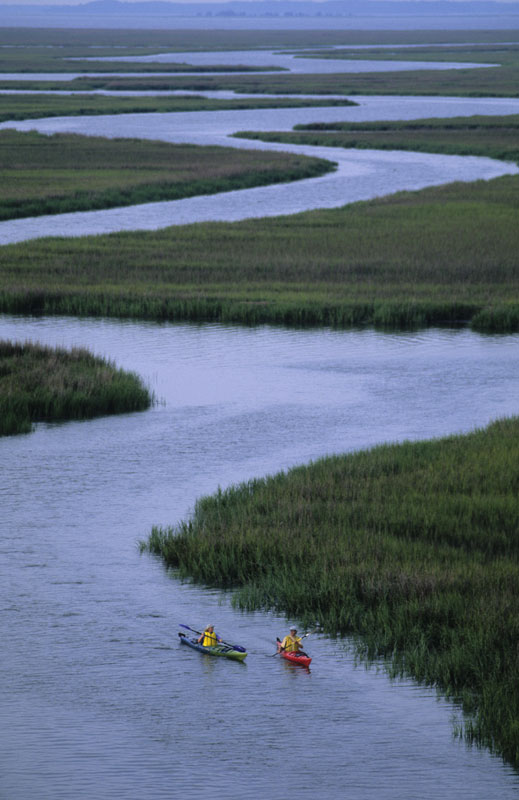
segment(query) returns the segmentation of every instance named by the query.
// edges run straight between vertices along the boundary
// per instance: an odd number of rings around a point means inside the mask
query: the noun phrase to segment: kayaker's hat
[[[293,625],[290,629],[290,631],[294,631],[297,632],[297,628],[294,626]]]

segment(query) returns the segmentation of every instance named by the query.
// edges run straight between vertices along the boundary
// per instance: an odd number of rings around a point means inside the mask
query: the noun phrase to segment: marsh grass
[[[341,95],[354,99],[355,95],[413,95],[485,97],[519,97],[519,65],[515,63],[506,67],[486,67],[435,71],[426,69],[397,72],[389,72],[310,74],[300,75],[287,73],[226,76],[206,75],[174,75],[162,77],[151,75],[145,78],[99,78],[94,81],[87,77],[74,79],[69,85],[71,89],[82,89],[103,88],[113,90],[186,90],[197,92],[221,90],[242,93]],[[64,88],[62,84],[47,84],[47,88]]]
[[[0,122],[5,122],[46,117],[142,113],[165,113],[273,108],[309,107],[327,105],[356,105],[352,100],[300,100],[287,98],[269,99],[260,98],[219,100],[193,96],[181,97],[120,97],[96,95],[68,96],[57,96],[41,94],[4,95],[0,115]],[[99,88],[112,89],[104,80],[97,81],[90,79],[88,83],[88,90]],[[68,86],[70,90],[78,89],[83,90],[83,86],[75,83]],[[11,88],[23,88],[23,83],[13,81]],[[63,82],[58,88],[63,91]]]
[[[126,233],[70,239],[41,239],[0,248],[0,310],[5,312],[113,316],[163,320],[221,321],[250,324],[267,323],[301,326],[333,326],[372,325],[397,328],[438,324],[469,324],[480,330],[519,331],[519,228],[517,221],[519,178],[510,176],[487,182],[456,184],[399,194],[338,209],[315,211],[292,216],[232,223],[208,223],[176,227],[149,233]]]
[[[91,54],[87,47],[105,48],[102,54],[121,54],[121,48],[129,48],[131,54],[144,51],[154,53],[176,51],[238,50],[271,47],[308,47],[356,44],[370,45],[383,44],[439,44],[506,43],[519,40],[519,30],[404,30],[398,31],[374,30],[251,30],[170,29],[158,30],[113,29],[11,28],[0,27],[0,44],[5,44],[28,47],[78,47],[76,54]]]
[[[36,72],[70,72],[72,63],[76,72],[107,72],[107,62],[83,60],[92,56],[145,55],[170,51],[251,49],[259,47],[286,48],[344,46],[344,51],[338,51],[338,57],[354,58],[445,61],[490,61],[502,65],[495,69],[453,70],[435,73],[423,70],[406,73],[374,73],[370,74],[302,76],[284,74],[220,76],[175,76],[173,72],[185,69],[191,73],[201,68],[169,64],[126,62],[110,62],[110,72],[172,72],[171,78],[158,78],[155,86],[196,89],[231,89],[242,92],[277,92],[333,94],[437,94],[518,96],[519,54],[515,45],[519,40],[519,31],[182,31],[76,31],[13,29],[0,29],[0,42],[19,46],[0,49],[0,72]],[[347,44],[373,44],[372,50],[347,52]],[[399,44],[429,44],[418,51],[397,48]],[[393,44],[391,51],[376,48],[377,44]],[[434,46],[464,43],[464,48]],[[332,56],[325,50],[322,55]],[[69,58],[79,59],[70,63]]]
[[[232,224],[201,224],[144,234],[118,234],[69,240],[43,240],[0,248],[0,309],[7,312],[86,314],[158,319],[329,326],[372,325],[397,328],[442,324],[470,324],[479,330],[519,331],[518,223],[517,215],[519,180],[512,176],[487,183],[458,184],[351,205],[341,209]],[[361,146],[401,147],[516,157],[517,117],[487,120],[441,120],[382,127],[361,125],[362,130],[302,131],[286,136],[327,137],[326,144],[355,140]],[[222,47],[238,41],[261,41],[262,33],[215,34],[212,45]],[[313,91],[312,81],[321,81],[325,92],[327,76],[305,76],[302,91]],[[45,37],[54,43],[60,32],[24,34]],[[328,44],[341,32],[322,32]],[[202,50],[210,40],[203,36],[199,41]],[[133,44],[140,34],[127,32]],[[163,191],[158,183],[152,190]]]
[[[245,609],[272,609],[314,624],[316,618],[328,634],[355,636],[359,651],[367,658],[384,658],[392,674],[405,674],[438,688],[462,705],[467,717],[461,734],[469,741],[487,746],[515,765],[519,765],[519,687],[517,682],[519,627],[519,537],[519,419],[501,421],[471,434],[424,442],[380,446],[372,450],[325,459],[264,479],[251,481],[199,500],[191,519],[173,528],[154,527],[144,548],[159,555],[183,577],[234,591],[234,603]]]
[[[330,123],[314,123],[296,126],[292,132],[271,132],[265,133],[241,132],[234,135],[241,137],[318,146],[377,149],[406,150],[462,155],[479,155],[519,163],[519,114],[502,116],[482,116],[422,119],[402,122]]]
[[[500,64],[497,68],[460,69],[437,72],[422,70],[407,72],[316,75],[265,74],[235,75],[175,75],[173,71],[183,69],[174,65],[121,62],[111,62],[109,68],[113,72],[149,72],[150,78],[99,78],[96,87],[136,89],[188,89],[194,91],[221,89],[255,93],[370,94],[423,94],[467,96],[519,96],[519,30],[493,31],[351,31],[125,31],[0,29],[0,43],[19,46],[0,49],[0,87],[17,88],[14,83],[1,82],[1,72],[25,72],[29,81],[31,72],[107,72],[107,62],[65,61],[64,57],[79,59],[94,55],[144,55],[170,51],[253,49],[258,47],[281,48],[290,51],[294,48],[339,45],[346,46],[340,56],[355,58],[413,60],[491,62]],[[348,44],[374,45],[372,49],[362,52],[346,49]],[[71,88],[93,86],[87,76],[70,84]],[[399,44],[428,44],[427,48],[414,49],[398,48]],[[63,82],[46,83],[47,88],[63,89]],[[395,44],[391,51],[376,48],[377,44]],[[465,43],[464,47],[435,47],[436,44],[453,44]],[[152,73],[170,71],[172,76],[158,77]],[[192,67],[186,68],[190,73],[197,70]],[[42,82],[31,84],[43,88]]]
[[[334,167],[331,162],[288,154],[188,145],[177,145],[156,141],[129,139],[109,139],[68,134],[43,135],[35,132],[22,133],[9,130],[0,131],[0,180],[2,184],[2,195],[0,199],[0,220],[65,212],[125,206],[140,203],[175,199],[321,175]]]
[[[243,93],[335,94],[349,96],[372,94],[391,95],[436,95],[482,97],[519,97],[519,44],[515,43],[508,46],[503,44],[485,48],[468,46],[453,49],[439,48],[426,50],[402,49],[363,51],[352,51],[347,55],[352,59],[445,61],[446,57],[453,62],[494,63],[493,67],[472,67],[441,70],[423,69],[389,72],[385,70],[374,72],[315,74],[296,75],[281,71],[275,74],[223,75],[178,75],[125,78],[97,78],[93,84],[92,79],[86,76],[71,82],[71,87],[124,89],[159,89],[200,91],[219,90],[230,90]],[[518,31],[511,31],[509,36],[517,38]]]
[[[51,348],[28,342],[22,344],[0,339],[0,436],[30,432],[34,422],[84,419],[102,415],[125,413],[147,409],[154,401],[154,397],[142,383],[137,375],[116,368],[114,364],[93,355],[85,349],[75,348],[69,351],[59,348]]]
[[[60,74],[65,73],[128,72],[150,73],[157,72],[165,73],[243,72],[252,72],[277,71],[280,67],[272,66],[256,67],[245,64],[225,66],[220,64],[197,66],[181,62],[181,54],[178,62],[165,63],[130,61],[117,61],[118,57],[145,56],[163,52],[169,52],[169,48],[160,47],[154,48],[143,46],[129,46],[117,47],[109,46],[92,48],[91,44],[71,45],[63,38],[63,44],[54,46],[26,44],[16,47],[8,46],[0,49],[0,72],[17,72],[29,74],[36,72],[43,72]],[[0,41],[6,39],[5,29],[0,29]],[[94,59],[97,57],[114,59],[108,62]],[[96,34],[90,36],[90,41],[94,41]]]

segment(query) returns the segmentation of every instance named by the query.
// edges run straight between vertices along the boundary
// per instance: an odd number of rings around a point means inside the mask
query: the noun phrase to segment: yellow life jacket
[[[298,637],[293,638],[291,635],[286,635],[282,643],[282,647],[285,652],[298,652],[301,647],[301,639]]]
[[[216,635],[214,631],[210,633],[207,629],[204,633],[204,637],[202,641],[202,645],[207,647],[211,647],[216,645],[218,640]]]

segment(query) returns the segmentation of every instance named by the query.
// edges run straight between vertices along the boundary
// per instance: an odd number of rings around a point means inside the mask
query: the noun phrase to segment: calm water
[[[144,56],[97,57],[93,56],[85,60],[110,62],[114,61],[140,63],[184,64],[207,67],[217,65],[239,67],[245,66],[259,68],[271,67],[280,68],[296,74],[316,74],[408,71],[420,69],[441,70],[488,67],[497,66],[496,64],[422,61],[372,60],[305,58],[303,51],[297,56],[270,50],[228,51],[218,52],[202,52],[162,53]],[[77,59],[70,58],[71,65]]]
[[[101,800],[200,796],[200,781],[208,779],[207,797],[285,798],[287,774],[297,772],[299,796],[381,800],[517,798],[518,776],[487,753],[452,741],[452,707],[431,692],[407,682],[390,682],[379,669],[356,666],[346,645],[317,636],[307,641],[314,660],[310,673],[270,657],[275,637],[286,631],[286,621],[266,614],[239,615],[219,593],[181,584],[153,558],[138,555],[136,541],[145,537],[152,523],[171,524],[186,515],[199,495],[250,477],[268,474],[328,453],[351,450],[387,440],[413,439],[469,429],[518,410],[519,336],[481,337],[463,329],[392,335],[373,332],[291,331],[268,328],[138,324],[113,321],[0,317],[0,338],[31,339],[56,345],[85,345],[142,374],[163,402],[148,412],[81,423],[39,426],[35,434],[0,440],[2,529],[0,626],[4,652],[1,663],[0,796],[9,800]],[[245,643],[251,652],[245,665],[208,659],[177,645],[177,623],[202,626],[213,621],[222,635]]]
[[[356,73],[406,71],[419,69],[432,70],[467,69],[500,66],[495,63],[490,63],[415,61],[381,60],[359,59],[331,59],[305,58],[302,50],[298,56],[273,50],[246,50],[244,51],[161,53],[147,56],[91,57],[82,60],[90,60],[110,62],[116,60],[120,62],[162,63],[167,64],[176,63],[207,67],[219,65],[221,70],[214,74],[225,75],[225,71],[220,67],[231,66],[235,69],[244,66],[266,69],[270,67],[298,74]],[[149,77],[149,73],[98,72],[90,73],[76,73],[72,71],[76,58],[68,59],[71,71],[67,73],[2,73],[2,80],[48,80],[67,81],[86,76],[100,77],[112,75],[116,77]],[[171,76],[171,72],[162,73],[158,71],[153,74]],[[184,72],[183,75],[200,74]],[[234,71],[233,75],[241,74]],[[312,48],[304,48],[308,51]]]
[[[294,125],[318,121],[356,121],[410,119],[436,116],[447,117],[480,114],[510,114],[519,112],[519,99],[361,96],[355,98],[359,106],[150,114],[106,115],[91,117],[67,117],[4,123],[0,127],[39,131],[43,133],[69,132],[110,137],[132,137],[158,139],[171,142],[289,151],[322,157],[337,163],[337,170],[320,178],[251,189],[109,210],[47,216],[0,222],[0,245],[48,235],[77,236],[127,230],[153,230],[171,225],[213,220],[235,221],[246,218],[292,214],[315,208],[330,208],[403,190],[413,190],[454,181],[489,179],[505,174],[517,174],[518,166],[486,158],[462,157],[395,151],[360,150],[278,144],[231,138],[233,133],[242,130],[291,130]]]

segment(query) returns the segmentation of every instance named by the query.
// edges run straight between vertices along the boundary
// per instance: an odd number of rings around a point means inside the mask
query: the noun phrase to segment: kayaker
[[[200,643],[204,646],[209,647],[214,646],[221,640],[214,631],[214,625],[208,625],[198,639],[198,643]]]
[[[285,636],[282,642],[278,642],[278,652],[284,651],[287,652],[292,652],[296,653],[301,651],[301,645],[302,639],[299,637],[297,637],[297,629],[291,626],[289,635]]]

